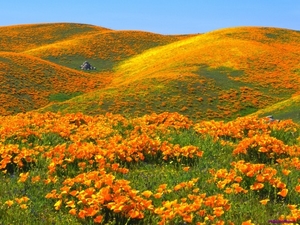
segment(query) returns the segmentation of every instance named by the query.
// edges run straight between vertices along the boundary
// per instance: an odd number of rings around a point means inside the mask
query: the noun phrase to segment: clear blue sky
[[[90,24],[118,30],[140,30],[153,32],[163,34],[175,34],[202,33],[222,28],[240,26],[268,26],[300,30],[300,0],[84,0],[1,0],[0,17],[0,26],[20,24],[59,22],[70,22]]]

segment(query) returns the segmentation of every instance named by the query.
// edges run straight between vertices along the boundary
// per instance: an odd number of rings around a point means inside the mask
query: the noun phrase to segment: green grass
[[[70,99],[74,97],[78,96],[82,94],[81,92],[77,92],[73,93],[61,93],[53,94],[49,95],[49,101],[60,102],[62,102]]]
[[[45,60],[48,60],[54,63],[74,69],[82,71],[80,67],[83,63],[83,62],[87,61],[94,67],[96,67],[96,70],[92,70],[86,71],[84,72],[95,73],[107,71],[112,71],[114,66],[118,62],[107,59],[104,59],[86,58],[82,56],[76,55],[63,55],[59,57],[53,57],[51,56],[46,58]]]
[[[262,109],[255,113],[253,113],[260,116],[264,116],[273,115],[275,119],[283,120],[287,119],[291,119],[295,122],[300,123],[300,105],[299,98],[297,95],[296,97],[288,99],[284,101],[279,102],[269,107],[267,107],[264,109]]]
[[[48,107],[43,108],[43,111],[50,110],[50,111],[75,112],[80,111],[91,115],[102,114],[108,111],[124,115],[141,116],[152,112],[161,113],[165,111],[182,113],[195,121],[204,119],[231,120],[239,116],[243,116],[251,114],[261,109],[271,105],[281,100],[288,99],[291,94],[289,91],[277,91],[269,88],[238,80],[245,76],[243,71],[231,69],[227,67],[211,68],[206,65],[200,65],[199,70],[194,73],[199,77],[187,77],[176,79],[150,78],[136,81],[119,87],[109,88],[97,91],[93,93],[84,94],[80,97],[74,98],[69,102],[57,104],[57,103],[52,104]],[[226,99],[221,99],[224,94],[231,95],[231,97]]]
[[[245,83],[240,81],[236,81],[230,78],[229,76],[234,77],[240,77],[244,75],[244,71],[234,70],[231,68],[226,67],[222,67],[214,69],[215,68],[210,68],[206,65],[202,65],[197,72],[197,73],[200,77],[205,78],[211,80],[214,84],[216,86],[223,90],[237,89],[240,87],[245,86]],[[252,86],[252,84],[247,84],[247,86],[253,87]]]
[[[167,184],[167,189],[171,190],[178,184],[189,181],[194,178],[198,178],[194,188],[199,188],[200,192],[209,196],[223,193],[212,180],[211,169],[215,170],[224,169],[228,170],[232,169],[231,163],[243,159],[251,162],[251,158],[241,158],[232,155],[233,146],[223,145],[220,140],[230,140],[227,136],[215,141],[210,135],[200,135],[192,127],[187,129],[177,129],[169,128],[167,133],[157,130],[152,135],[155,140],[166,141],[174,145],[185,146],[194,145],[204,152],[202,158],[187,158],[180,156],[176,158],[171,158],[165,161],[158,156],[134,163],[119,161],[122,167],[129,167],[129,173],[125,174],[115,172],[116,179],[125,179],[129,181],[132,188],[141,192],[149,190],[155,193],[160,184]],[[5,174],[1,173],[0,191],[2,190],[0,197],[0,212],[1,222],[5,224],[60,224],[93,224],[92,220],[88,219],[84,220],[71,216],[68,212],[69,208],[54,209],[55,200],[44,198],[48,193],[55,189],[60,190],[63,181],[69,177],[74,177],[80,172],[76,162],[81,162],[81,160],[68,164],[66,168],[58,167],[56,172],[57,182],[45,185],[42,181],[48,178],[48,168],[50,161],[40,154],[36,156],[37,161],[33,164],[28,164],[21,170],[17,167]],[[230,211],[225,213],[221,218],[226,221],[233,221],[236,225],[250,219],[254,224],[266,224],[268,220],[277,218],[282,214],[289,214],[286,204],[299,204],[300,196],[291,191],[287,198],[278,198],[275,189],[270,186],[265,188],[262,192],[250,191],[246,194],[225,194],[231,205]],[[73,142],[57,133],[42,133],[42,136],[29,135],[24,143],[24,138],[16,134],[6,139],[2,144],[6,146],[17,145],[21,149],[28,149],[41,146],[45,148],[44,152],[62,144],[69,145]],[[118,214],[106,211],[106,224],[157,224],[160,219],[156,216],[145,213],[145,220],[130,220]],[[286,144],[294,145],[300,142],[296,140],[300,134],[299,130],[293,133],[282,130],[273,131],[269,134],[279,140],[283,140]],[[154,206],[159,207],[163,201],[171,201],[187,197],[190,192],[187,188],[175,192],[165,193],[161,199],[153,199]],[[267,165],[277,169],[278,174],[289,188],[297,185],[297,179],[300,175],[299,170],[294,169],[288,177],[281,174],[281,166],[271,162]],[[120,134],[124,139],[130,139],[136,128],[133,124],[120,122],[113,126],[114,134]],[[15,203],[10,207],[3,203],[9,200],[14,200],[26,196],[30,199],[26,204],[28,209],[21,209],[19,205]],[[28,180],[23,183],[18,182],[19,174],[30,171],[30,177],[41,176],[41,182],[33,183]],[[255,181],[250,177],[244,177],[243,187],[249,187]],[[272,201],[265,206],[261,205],[258,201],[269,197]],[[169,224],[183,224],[182,218],[178,217]],[[186,166],[190,167],[189,171],[183,171]],[[92,141],[82,139],[82,143]],[[69,158],[67,150],[64,157]],[[94,140],[93,144],[97,145],[98,141]],[[230,139],[235,143],[238,139]],[[195,215],[196,219],[201,220],[201,218]]]
[[[83,94],[79,97],[80,90],[73,94],[64,94],[63,89],[45,97],[39,105],[20,90],[25,87],[35,90],[51,92],[44,82],[25,82],[31,80],[26,78],[24,82],[20,82],[19,74],[14,70],[20,70],[26,75],[34,78],[45,77],[50,78],[53,74],[54,68],[45,68],[43,60],[30,72],[26,67],[27,63],[20,63],[7,73],[10,78],[8,86],[16,88],[19,93],[13,97],[24,103],[7,109],[16,113],[43,107],[40,111],[83,112],[91,115],[102,114],[108,111],[125,115],[139,116],[153,112],[160,113],[165,111],[174,112],[179,112],[194,120],[212,119],[229,121],[239,116],[248,115],[280,101],[290,98],[295,90],[281,88],[277,89],[268,84],[261,85],[250,82],[246,82],[249,70],[259,73],[270,72],[278,72],[278,67],[267,60],[260,65],[258,55],[249,52],[249,56],[244,53],[240,70],[227,67],[221,65],[231,65],[231,60],[224,57],[224,62],[216,62],[218,67],[211,68],[215,59],[210,54],[205,41],[209,41],[213,45],[220,44],[217,40],[224,38],[224,42],[232,43],[233,39],[258,42],[287,43],[294,43],[299,37],[297,32],[282,29],[266,28],[237,28],[217,31],[203,35],[192,35],[184,37],[154,34],[145,32],[133,31],[114,31],[103,28],[82,24],[43,24],[24,28],[28,36],[28,29],[35,30],[51,29],[40,34],[43,39],[48,33],[56,37],[52,40],[46,39],[31,50],[26,47],[27,42],[24,42],[24,53],[32,54],[38,56],[43,55],[44,59],[65,67],[81,71],[79,67],[87,59],[96,70],[86,71],[82,74],[91,78],[104,76],[105,82],[93,93]],[[281,115],[277,116],[281,118],[291,117],[298,120],[299,116],[296,109],[287,110]],[[230,94],[237,92],[235,98],[224,100],[219,97],[225,93]],[[254,97],[247,100],[240,89],[244,87],[251,88],[246,95]],[[34,33],[34,37],[25,36],[34,44],[39,33]],[[211,57],[211,61],[201,58],[201,51]],[[50,42],[52,43],[57,41],[59,45],[44,46],[47,48],[38,48]],[[252,35],[254,31],[264,34],[261,36]],[[126,78],[133,79],[132,83],[126,84]],[[169,76],[168,80],[163,77],[164,71]],[[1,58],[0,61],[7,63],[7,59]],[[23,27],[14,27],[19,32]],[[297,66],[291,71],[297,73]],[[50,106],[45,106],[50,98]],[[204,48],[196,49],[203,44]],[[174,78],[170,72],[174,70]],[[164,48],[155,48],[159,46],[164,46]],[[121,67],[125,71],[118,71]],[[159,78],[152,79],[152,75]],[[231,40],[225,38],[229,35]],[[57,78],[61,81],[64,77]],[[79,46],[75,50],[73,46]],[[292,51],[290,61],[294,53]],[[258,100],[254,104],[252,100]],[[143,65],[147,62],[148,67]],[[91,43],[90,47],[85,45]],[[72,38],[77,41],[72,42]],[[177,71],[182,71],[182,75]],[[124,81],[125,85],[121,85]]]
[[[111,122],[109,118],[91,125],[96,117],[89,122],[82,120],[64,120],[66,127],[57,126],[57,131],[36,133],[34,129],[45,128],[52,125],[36,127],[30,124],[21,131],[17,131],[8,137],[0,136],[0,160],[5,156],[4,151],[16,146],[15,152],[11,153],[10,163],[6,167],[6,173],[0,173],[0,224],[76,224],[95,224],[91,218],[83,219],[70,215],[65,205],[59,210],[55,210],[54,205],[58,200],[44,197],[53,190],[60,192],[64,181],[84,172],[99,171],[99,167],[89,160],[102,159],[97,154],[89,156],[89,151],[72,161],[75,154],[67,151],[70,144],[77,144],[75,153],[88,149],[91,153],[95,149],[107,151],[111,148],[135,148],[142,152],[147,150],[148,144],[157,141],[171,143],[173,151],[178,146],[195,146],[204,152],[201,158],[179,155],[164,160],[162,153],[155,155],[145,154],[145,160],[130,162],[119,157],[108,163],[119,163],[120,167],[129,168],[129,173],[111,172],[115,178],[128,180],[131,188],[140,192],[148,190],[154,193],[161,184],[166,184],[169,192],[165,192],[161,198],[150,198],[155,207],[160,207],[164,202],[184,199],[193,191],[186,189],[174,191],[175,185],[199,178],[192,188],[199,188],[199,193],[204,193],[208,196],[223,194],[232,207],[220,217],[225,221],[232,221],[237,225],[249,219],[256,224],[267,224],[268,220],[289,214],[288,204],[300,204],[300,195],[293,188],[299,184],[298,179],[300,175],[299,168],[292,166],[290,175],[284,175],[282,171],[285,167],[268,158],[262,153],[258,152],[259,146],[250,146],[246,155],[233,156],[232,152],[241,139],[229,136],[234,134],[236,127],[232,127],[231,134],[217,138],[197,133],[194,127],[176,129],[168,128],[166,133],[159,123],[151,127],[151,121],[144,124],[132,124],[136,117],[151,113],[178,112],[194,121],[210,119],[227,121],[256,112],[260,107],[273,106],[259,112],[259,116],[274,115],[275,119],[291,119],[300,123],[299,101],[287,100],[274,105],[278,101],[288,99],[292,93],[288,90],[272,90],[268,85],[264,86],[244,82],[237,79],[246,76],[242,70],[236,70],[226,67],[211,68],[207,65],[201,64],[191,76],[184,76],[179,79],[148,78],[115,88],[110,87],[87,94],[80,92],[69,93],[61,92],[49,95],[48,99],[52,104],[40,110],[44,112],[50,111],[62,113],[80,112],[91,115],[97,115],[109,112],[125,115],[128,119],[123,124],[123,119],[109,127],[97,130],[103,124]],[[252,163],[264,163],[277,171],[276,176],[289,187],[289,195],[285,198],[277,196],[279,189],[266,183],[262,191],[251,191],[250,187],[255,181],[254,177],[243,175],[241,186],[250,192],[243,194],[228,194],[217,187],[218,181],[213,179],[213,170],[238,171],[231,163],[243,160]],[[130,50],[134,49],[133,53],[122,53],[122,48],[112,51],[107,59],[92,58],[88,59],[78,55],[54,57],[50,56],[46,60],[78,70],[80,65],[87,59],[97,70],[86,73],[116,72],[116,64],[147,49],[175,41],[175,37],[169,40],[154,41],[150,39],[140,40],[138,35],[128,39],[125,35],[121,41]],[[136,224],[157,224],[160,220],[159,215],[146,211],[144,220],[128,219],[123,213],[115,213],[104,206],[101,212],[104,216],[105,224]],[[299,147],[299,127],[295,130],[269,130],[270,136],[282,141],[286,145]],[[289,42],[288,32],[270,30],[261,41],[262,42]],[[75,29],[70,28],[66,34],[63,29],[56,31],[57,40],[88,31],[93,31],[95,28],[78,25]],[[25,164],[21,169],[14,161],[18,151],[25,153],[30,150],[41,149],[43,150],[34,154],[35,163],[26,162],[25,157],[20,161]],[[48,170],[52,162],[59,162],[53,175],[55,182],[46,185],[44,182],[51,177]],[[9,84],[17,88],[22,86],[17,74],[11,71],[6,75],[13,77]],[[88,136],[80,140],[63,137],[65,128],[74,125],[69,131],[69,135]],[[16,200],[25,196],[29,198],[26,209],[22,209]],[[18,182],[20,174],[30,172],[30,179],[24,182]],[[179,215],[168,224],[185,224]],[[90,185],[78,183],[72,187],[82,191]],[[133,145],[146,136],[150,141],[145,145]],[[53,157],[45,157],[51,150],[64,148],[66,146],[65,152],[53,151]],[[16,127],[12,126],[4,127],[0,126],[0,132],[9,132]],[[26,85],[31,88],[43,88],[43,86],[31,82]],[[20,100],[30,101],[30,95],[22,93]],[[45,77],[50,77],[52,67],[42,72]],[[266,198],[271,200],[265,207],[258,202]],[[19,64],[17,69],[26,72],[26,65]],[[15,106],[9,110],[21,112],[21,106]],[[86,169],[81,169],[77,163],[88,163]],[[38,176],[42,180],[35,183],[29,180]],[[196,220],[203,221],[206,219],[194,214]],[[244,129],[244,139],[249,138],[247,129]],[[115,40],[119,38],[119,33],[110,35]],[[111,129],[111,133],[103,138],[102,134]],[[9,59],[1,58],[0,62],[9,63]],[[248,32],[238,34],[247,39]],[[15,201],[11,207],[6,202],[10,200]],[[271,72],[276,67],[267,67],[267,71]],[[222,114],[227,110],[232,110],[232,114]],[[206,207],[207,212],[212,214],[212,208]],[[222,99],[222,95],[232,96]],[[122,141],[114,141],[120,136]],[[244,98],[248,96],[251,97],[249,101]],[[231,144],[224,144],[225,140]],[[144,131],[145,127],[150,130]]]

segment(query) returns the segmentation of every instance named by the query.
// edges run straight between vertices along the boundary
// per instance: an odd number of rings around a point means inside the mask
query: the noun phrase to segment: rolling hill
[[[108,83],[109,78],[103,74],[100,76],[93,74],[86,74],[86,73],[65,67],[34,57],[22,53],[0,52],[0,62],[1,70],[0,74],[1,86],[0,92],[1,98],[1,103],[0,110],[2,115],[6,115],[19,112],[23,112],[33,110],[48,104],[51,99],[67,98],[104,87],[106,83]]]
[[[217,119],[228,120],[253,113],[284,101],[292,101],[290,97],[299,95],[300,75],[300,32],[286,29],[261,27],[244,27],[228,28],[197,35],[162,35],[139,31],[119,31],[83,24],[41,24],[5,27],[0,27],[1,34],[0,57],[1,67],[7,69],[1,73],[8,81],[2,82],[5,87],[2,92],[2,114],[7,114],[37,109],[41,111],[82,112],[89,114],[96,114],[108,112],[124,114],[130,116],[139,116],[147,113],[168,111],[181,113],[195,120],[204,119]],[[84,60],[88,60],[92,65],[97,67],[96,71],[80,71],[78,67]],[[39,100],[32,100],[38,95]],[[14,92],[8,92],[14,87]]]
[[[114,64],[125,58],[141,53],[145,49],[183,39],[187,35],[169,36],[165,36],[157,34],[152,34],[148,32],[128,31],[114,31],[105,28],[82,24],[62,23],[49,24],[21,25],[16,26],[0,27],[0,64],[2,68],[0,73],[1,79],[1,101],[0,114],[5,115],[28,111],[39,108],[46,105],[51,101],[61,101],[89,92],[100,89],[107,85],[113,77],[111,73]],[[86,73],[78,68],[87,58],[92,65],[97,67],[97,70],[92,73]]]
[[[276,119],[282,120],[285,119],[293,119],[294,122],[300,123],[300,95],[296,95],[286,100],[282,101],[270,106],[263,109],[258,110],[257,112],[253,113],[253,115],[261,116],[265,116],[272,115]]]
[[[59,42],[45,45],[25,51],[24,53],[57,63],[61,65],[77,69],[80,64],[87,59],[94,65],[97,67],[98,71],[112,70],[115,64],[132,56],[142,53],[144,50],[158,46],[168,44],[186,37],[185,35],[179,36],[165,36],[148,32],[134,31],[108,31],[104,32],[100,31],[95,33],[86,33],[86,35],[78,35],[77,37],[70,39],[64,39]]]
[[[20,25],[8,26],[0,27],[0,47],[1,51],[18,52],[29,50],[43,46],[48,44],[52,44],[63,40],[67,40],[80,37],[81,35],[85,35],[94,33],[105,32],[109,31],[109,29],[90,25],[83,24],[69,23],[51,23],[47,24],[36,24]]]
[[[238,116],[242,116],[266,107],[278,102],[289,98],[299,90],[299,76],[298,72],[299,64],[297,60],[299,56],[299,32],[272,28],[243,27],[220,30],[192,37],[166,45],[150,49],[140,54],[123,61],[115,67],[115,74],[111,84],[104,89],[75,98],[69,101],[55,105],[56,110],[75,111],[81,110],[92,114],[102,113],[108,110],[113,112],[138,116],[144,113],[171,111],[177,111],[196,119],[228,119]],[[54,107],[49,105],[48,110]]]
[[[2,224],[70,224],[259,224],[289,222],[299,222],[300,183],[300,125],[300,32],[286,29],[259,27],[240,27],[218,30],[203,34],[166,36],[139,31],[117,31],[91,25],[59,23],[0,27],[0,180],[0,216]],[[87,59],[98,70],[82,70],[78,67]],[[282,122],[273,122],[264,117],[271,114]]]

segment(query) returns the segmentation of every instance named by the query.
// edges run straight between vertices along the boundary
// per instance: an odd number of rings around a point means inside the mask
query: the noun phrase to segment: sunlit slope
[[[147,49],[177,41],[185,38],[189,35],[168,36],[139,31],[115,31],[100,27],[85,24],[67,23],[50,23],[48,24],[19,25],[3,27],[0,27],[0,61],[2,69],[0,73],[1,79],[1,103],[0,114],[4,115],[27,111],[44,106],[50,102],[62,101],[84,93],[100,89],[107,85],[113,76],[104,70],[112,70],[114,64],[119,62],[124,59],[140,53]],[[87,59],[92,65],[97,67],[97,70],[92,72],[80,71],[79,66]]]
[[[298,96],[290,97],[292,98],[277,103],[273,105],[260,110],[253,114],[253,115],[264,116],[273,115],[274,119],[281,119],[279,120],[287,119],[291,119],[296,122],[300,124],[300,95],[296,95]]]
[[[299,59],[300,57],[300,32],[282,29],[268,28],[241,27],[221,30],[204,34],[150,50],[122,63],[117,69],[119,72],[119,79],[115,79],[114,84],[127,83],[141,79],[157,77],[167,77],[171,79],[177,79],[178,76],[195,76],[198,72],[200,65],[205,65],[211,68],[227,67],[235,70],[239,70],[243,71],[244,75],[239,77],[235,77],[235,80],[241,80],[247,82],[255,82],[266,87],[289,88],[298,90],[300,77],[297,71],[300,67]]]
[[[90,25],[85,24],[67,23],[50,23],[48,24],[30,24],[26,25],[4,26],[0,27],[0,51],[19,52],[28,50],[49,44],[51,44],[65,40],[71,39],[79,37],[84,34],[85,35],[89,34],[109,31],[109,29]]]
[[[0,74],[0,83],[1,87],[0,92],[1,97],[0,112],[1,115],[5,115],[20,112],[29,111],[43,106],[47,104],[51,101],[57,101],[97,89],[105,86],[109,76],[103,73],[101,76],[97,75],[89,74],[63,67],[35,57],[19,53],[0,52],[0,65],[1,69]]]
[[[103,32],[101,31],[97,33],[86,33],[86,35],[80,35],[71,39],[64,40],[25,51],[25,53],[69,67],[78,69],[81,64],[86,60],[87,60],[100,71],[105,70],[109,70],[113,68],[114,64],[119,62],[125,59],[141,53],[147,49],[171,43],[187,37],[184,35],[181,36],[163,35],[139,31],[111,31]]]
[[[299,74],[300,68],[299,60],[300,56],[300,32],[282,29],[251,27],[242,27],[220,30],[192,37],[163,46],[151,49],[124,61],[115,68],[115,77],[110,85],[106,89],[78,97],[64,103],[56,104],[44,109],[56,111],[61,110],[65,112],[82,110],[86,113],[94,114],[108,111],[137,116],[145,113],[169,111],[176,111],[195,119],[228,119],[249,114],[288,98],[293,94],[299,91],[300,78]]]

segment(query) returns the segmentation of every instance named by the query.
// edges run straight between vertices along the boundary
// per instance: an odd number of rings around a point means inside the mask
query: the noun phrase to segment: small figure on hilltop
[[[94,70],[97,68],[92,66],[91,65],[88,61],[87,61],[86,61],[79,67],[83,70]]]

